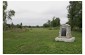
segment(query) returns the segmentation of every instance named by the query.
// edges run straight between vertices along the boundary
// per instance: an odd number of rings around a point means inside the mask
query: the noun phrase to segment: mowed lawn
[[[28,54],[81,54],[82,52],[82,33],[77,31],[72,31],[72,36],[76,37],[76,38],[75,42],[69,43],[61,42],[57,42],[55,41],[55,37],[57,37],[59,33],[59,29],[55,30],[51,30],[44,28],[33,28],[29,30],[27,30],[22,32],[14,31],[4,31],[3,34],[3,53],[6,54],[14,54],[12,53],[21,54],[25,54],[23,53]]]

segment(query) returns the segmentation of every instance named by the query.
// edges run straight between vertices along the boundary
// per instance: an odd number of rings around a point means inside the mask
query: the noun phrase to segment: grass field
[[[23,32],[13,31],[4,31],[3,34],[3,53],[6,54],[14,54],[12,53],[21,54],[25,54],[23,53],[28,54],[42,54],[40,53],[45,54],[81,54],[82,52],[82,33],[77,31],[72,31],[72,36],[76,37],[76,38],[75,42],[71,43],[60,42],[56,42],[54,39],[56,38],[54,37],[57,37],[59,33],[58,34],[59,30],[60,29],[55,30],[51,30],[47,29],[43,28],[45,29],[41,28],[34,28],[31,30],[27,30]]]

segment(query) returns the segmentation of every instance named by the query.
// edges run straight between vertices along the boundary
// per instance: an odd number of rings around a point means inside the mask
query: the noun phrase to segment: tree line
[[[10,24],[6,24],[7,27],[5,28],[9,29],[18,28],[22,29],[23,28],[22,23],[15,25],[14,26],[13,22]]]
[[[43,27],[56,27],[60,25],[60,19],[55,17],[53,17],[51,22],[51,20],[48,20],[45,24],[44,22]]]
[[[30,28],[35,28],[48,27],[56,27],[60,25],[60,19],[55,17],[54,16],[52,21],[50,20],[48,20],[48,22],[43,24],[43,26],[35,25],[37,26],[22,26],[22,23],[15,25],[14,26],[13,21],[11,24],[7,24],[7,20],[12,20],[12,18],[15,14],[15,11],[10,9],[11,10],[7,10],[8,5],[7,1],[3,1],[3,28],[4,30],[8,29],[12,28],[10,29],[14,28],[18,28],[22,29],[23,27]]]
[[[69,21],[66,23],[70,25],[72,29],[77,28],[82,29],[82,1],[70,1],[68,6],[67,7],[68,12],[67,16]],[[12,20],[12,17],[15,15],[15,11],[10,9],[11,10],[7,10],[7,7],[8,5],[7,1],[3,1],[3,29],[7,29],[7,27],[11,27],[11,28],[15,26],[19,27],[17,28],[22,28],[22,23],[15,25],[13,23],[11,24],[7,24],[7,19],[8,19]],[[60,19],[55,17],[53,17],[52,20],[48,20],[47,22],[43,24],[44,25],[40,27],[55,27],[56,27],[60,25]],[[35,26],[25,26],[27,27],[31,28],[29,27],[33,27]],[[38,25],[35,27],[39,27]]]

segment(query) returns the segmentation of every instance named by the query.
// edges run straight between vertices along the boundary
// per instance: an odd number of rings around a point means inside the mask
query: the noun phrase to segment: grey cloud
[[[68,21],[67,14],[67,9],[66,8],[69,4],[69,2],[67,1],[50,1],[52,2],[48,1],[22,1],[24,2],[18,1],[8,1],[8,9],[14,9],[16,13],[15,12],[15,17],[13,17],[12,21],[8,21],[8,23],[14,22],[12,23],[17,24],[18,24],[22,22],[24,26],[25,25],[44,25],[42,24],[48,21],[48,20],[52,20],[52,18],[53,16],[58,17],[60,18],[61,22],[61,24],[63,24],[67,22]]]

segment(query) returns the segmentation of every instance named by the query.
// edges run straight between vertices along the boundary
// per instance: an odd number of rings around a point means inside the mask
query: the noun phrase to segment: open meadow
[[[56,38],[59,34],[59,28],[55,30],[50,30],[47,28],[31,28],[33,29],[28,29],[24,31],[14,31],[8,30],[10,31],[4,31],[3,34],[3,53],[6,54],[14,54],[12,53],[17,54],[24,54],[22,53],[29,54],[42,54],[40,53],[45,54],[78,54],[76,53],[81,54],[82,52],[82,32],[74,31],[72,31],[72,37],[73,35],[76,39],[75,42],[70,43],[62,42],[56,42],[55,40],[55,36]]]

